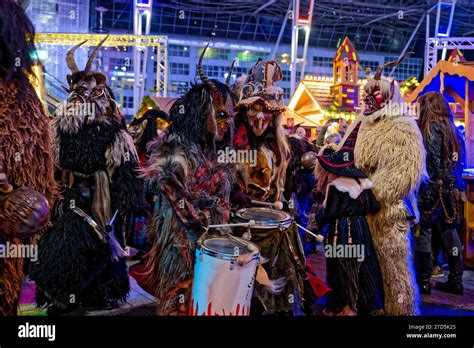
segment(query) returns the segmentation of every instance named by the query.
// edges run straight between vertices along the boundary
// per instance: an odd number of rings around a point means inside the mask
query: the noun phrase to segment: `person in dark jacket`
[[[421,216],[420,223],[415,234],[415,266],[417,281],[422,294],[431,294],[430,278],[432,269],[431,264],[431,249],[432,227],[437,220],[441,226],[440,231],[442,240],[447,254],[449,272],[448,281],[443,283],[437,281],[436,288],[442,291],[457,294],[463,294],[462,277],[463,273],[462,262],[462,246],[458,231],[463,222],[463,206],[461,195],[464,190],[464,184],[461,178],[464,161],[464,146],[455,126],[449,106],[441,93],[437,92],[429,92],[419,98],[420,108],[419,126],[422,133],[427,154],[426,159],[426,165],[429,179],[422,184],[419,191],[418,204]]]

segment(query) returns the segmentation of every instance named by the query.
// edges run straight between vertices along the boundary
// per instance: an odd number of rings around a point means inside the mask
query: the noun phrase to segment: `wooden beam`
[[[470,118],[471,111],[469,107],[469,79],[466,78],[465,87],[464,113],[465,120],[466,140],[466,150],[467,154],[466,155],[467,167],[472,167],[474,163],[473,158],[473,145],[472,132],[474,131],[473,126],[474,126],[471,122]]]
[[[455,101],[455,102],[459,104],[463,110],[464,112],[465,110],[465,100],[458,94],[457,94],[455,90],[449,86],[448,86],[445,91],[445,95],[446,94],[452,97]],[[468,81],[467,78],[466,81]]]
[[[460,64],[455,65],[451,62],[445,61],[439,61],[438,63],[420,83],[418,87],[412,92],[408,98],[407,102],[410,103],[414,102],[429,83],[441,72],[445,74],[453,75],[457,75],[466,78],[471,81],[474,81],[474,67],[466,65]]]

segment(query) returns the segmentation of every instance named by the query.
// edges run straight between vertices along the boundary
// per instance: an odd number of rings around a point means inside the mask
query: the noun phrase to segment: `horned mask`
[[[219,141],[223,139],[234,117],[233,102],[230,97],[224,99],[223,93],[219,91],[214,82],[208,78],[203,69],[202,64],[205,54],[210,44],[210,41],[203,50],[200,56],[198,66],[198,73],[201,80],[205,87],[206,91],[210,94],[212,102],[213,115],[207,118],[206,123],[206,127],[209,133],[215,134],[215,138]],[[227,88],[229,87],[230,79],[235,61],[232,62],[226,81]]]
[[[94,122],[108,122],[112,119],[116,119],[120,123],[122,116],[118,108],[112,91],[108,85],[107,87],[105,75],[99,72],[91,71],[93,61],[98,52],[108,37],[107,36],[99,42],[89,57],[84,70],[79,70],[74,58],[74,54],[79,47],[83,45],[86,41],[80,43],[69,50],[66,57],[67,66],[71,70],[72,74],[67,74],[68,89],[69,95],[66,102],[60,106],[57,112],[58,116],[62,116],[73,124],[76,131],[83,124],[90,124]]]
[[[365,92],[364,105],[365,103],[364,115],[370,115],[379,110],[385,107],[394,96],[396,87],[393,79],[382,78],[382,72],[387,67],[394,67],[400,64],[404,60],[406,56],[411,54],[414,52],[407,52],[395,61],[388,62],[378,68],[375,74],[371,75],[370,67],[365,69],[368,81],[364,88]]]

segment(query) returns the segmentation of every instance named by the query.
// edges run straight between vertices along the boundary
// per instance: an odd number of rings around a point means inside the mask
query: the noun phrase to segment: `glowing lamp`
[[[141,8],[151,8],[152,4],[152,0],[135,0],[135,6]]]

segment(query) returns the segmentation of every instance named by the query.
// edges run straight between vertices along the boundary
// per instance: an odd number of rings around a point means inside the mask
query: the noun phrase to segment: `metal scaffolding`
[[[425,43],[425,57],[424,76],[426,77],[429,72],[436,64],[438,60],[438,50],[442,48],[441,60],[445,60],[448,47],[446,46],[447,42],[443,40],[438,40],[443,38],[445,39],[450,37],[453,23],[455,16],[455,12],[457,0],[438,0],[436,4],[429,9],[426,13],[426,30],[425,34],[426,38]],[[434,31],[434,37],[430,37],[430,12],[436,9],[436,17]],[[442,47],[437,46],[440,41],[442,46]]]
[[[291,44],[292,28],[289,24],[279,35],[292,0],[210,0],[206,1],[190,0],[159,0],[153,4],[151,32],[161,34],[210,37],[258,42],[276,43],[280,36],[281,44]],[[319,0],[314,3],[313,17],[309,42],[310,47],[336,48],[338,40],[350,35],[351,40],[361,51],[391,54],[399,54],[405,46],[419,22],[429,9],[438,4],[438,0]],[[103,6],[110,9],[104,16],[104,26],[111,30],[132,30],[131,2],[127,0],[92,0],[91,6]],[[474,14],[474,2],[470,0],[458,0],[456,4],[456,12],[452,23],[451,36],[461,36],[472,30],[472,18]],[[425,29],[423,25],[411,42],[410,50],[414,47],[418,39],[425,41],[424,33]],[[300,0],[300,8],[309,9],[310,0]],[[450,13],[442,10],[439,21],[444,22]]]
[[[156,47],[157,53],[157,62],[156,60],[157,68],[157,75],[156,96],[161,97],[168,97],[168,52],[167,37],[164,37],[160,45]]]
[[[293,95],[296,87],[296,72],[299,64],[301,64],[301,72],[300,76],[303,77],[305,68],[308,47],[311,30],[312,21],[314,5],[314,0],[310,0],[309,5],[307,9],[306,16],[302,15],[304,13],[301,9],[301,0],[293,0],[292,9],[292,30],[291,53],[291,59],[290,70],[291,74],[290,79],[290,94]],[[301,58],[298,57],[299,32],[302,28],[305,32],[305,39],[304,43],[303,54]]]
[[[102,45],[105,47],[113,47],[117,49],[122,48],[131,47],[143,49],[144,48],[152,48],[156,50],[157,54],[157,58],[155,62],[157,74],[156,91],[157,96],[167,97],[168,62],[167,58],[168,42],[167,36],[159,35],[149,35],[145,36],[133,35],[128,35],[110,34],[108,40]],[[72,46],[80,42],[87,40],[83,47],[96,46],[103,38],[104,34],[81,34],[59,33],[37,33],[35,37],[36,43],[43,45]],[[145,79],[148,74],[139,71],[139,78]],[[143,95],[143,86],[139,86],[142,90]],[[144,62],[148,61],[145,56]],[[134,83],[134,88],[138,84]],[[139,59],[134,62],[139,62]],[[134,67],[139,64],[134,64]],[[146,80],[143,80],[143,85]],[[143,67],[146,69],[146,65]]]
[[[438,61],[438,54],[439,50],[451,49],[470,50],[474,50],[474,37],[465,37],[457,38],[454,37],[450,38],[429,38],[427,42],[427,62],[425,68],[425,76],[435,67]]]

